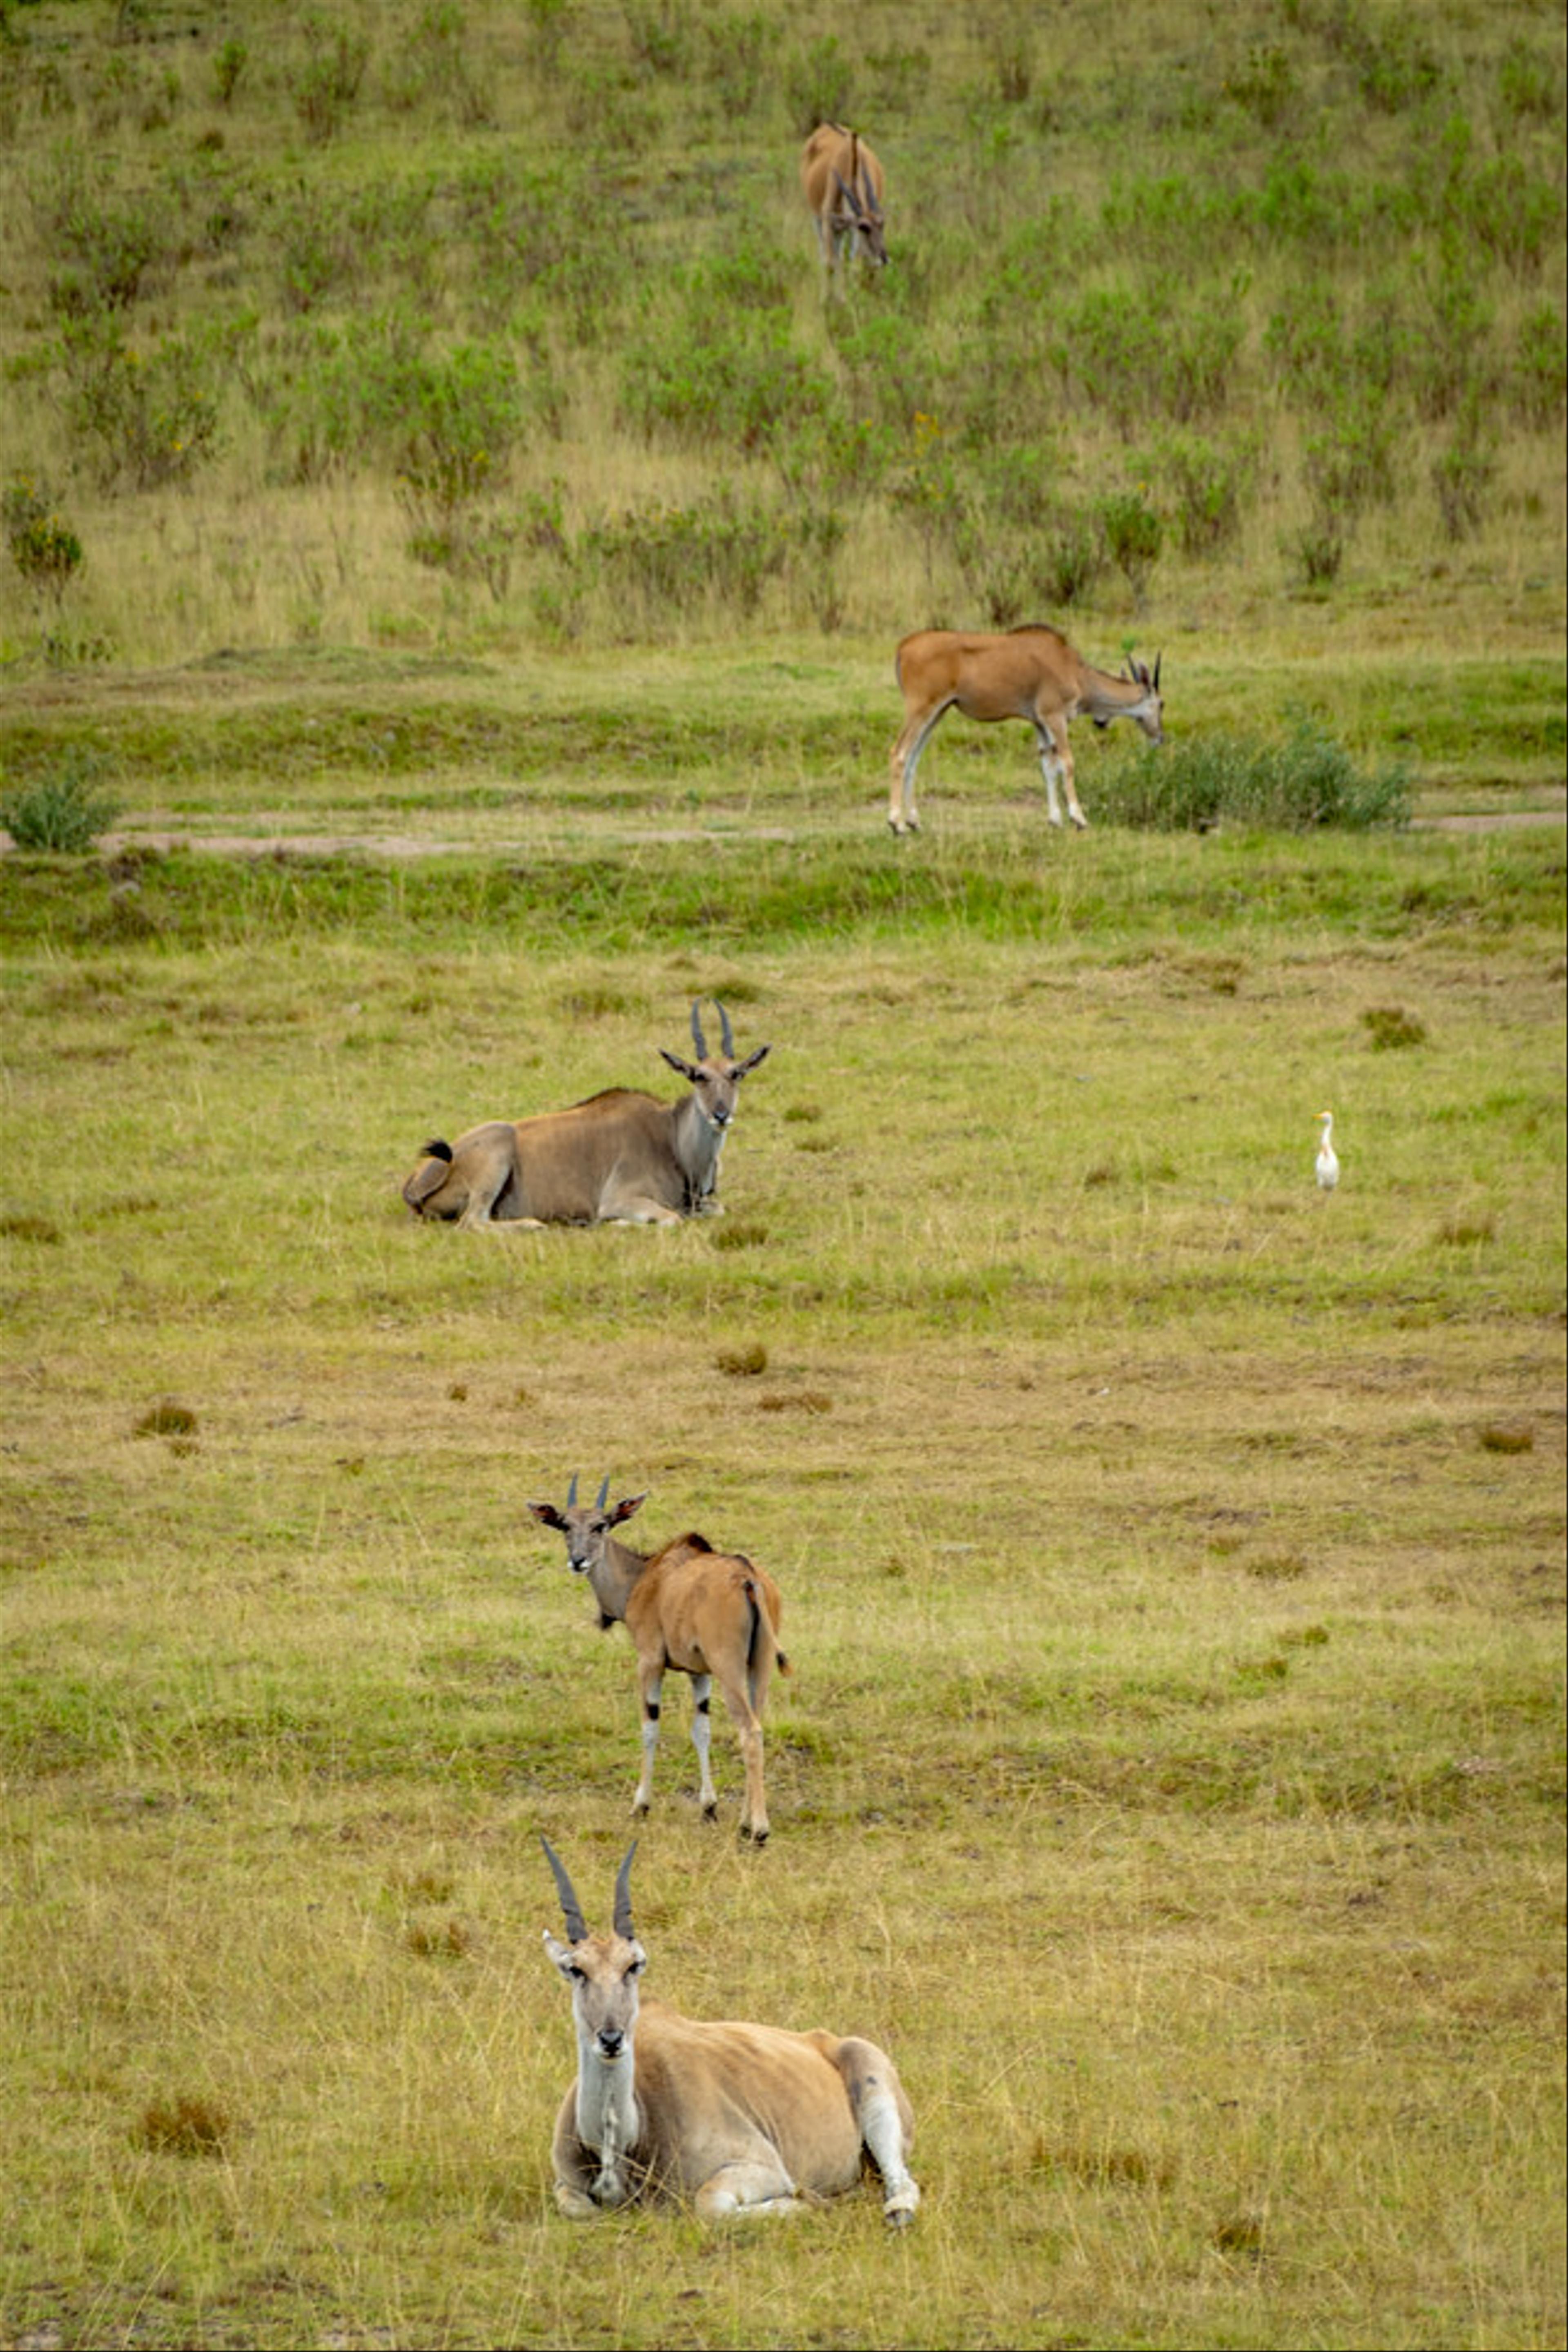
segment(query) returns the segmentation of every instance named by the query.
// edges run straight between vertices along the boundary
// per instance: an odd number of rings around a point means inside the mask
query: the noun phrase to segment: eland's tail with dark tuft
[[[754,1710],[757,1706],[757,1678],[759,1667],[768,1652],[772,1652],[773,1664],[781,1675],[792,1675],[793,1668],[778,1643],[776,1635],[755,1579],[747,1575],[743,1586],[751,1614],[746,1660],[748,1696]]]

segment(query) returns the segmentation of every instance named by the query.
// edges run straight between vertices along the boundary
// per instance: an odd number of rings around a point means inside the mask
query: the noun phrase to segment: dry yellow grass
[[[8,1431],[5,2009],[14,2050],[13,2226],[0,2266],[5,2340],[957,2344],[1562,2341],[1561,1374],[1556,982],[1531,955],[1403,948],[1397,985],[1436,1042],[1380,1055],[1357,1016],[1392,995],[1385,956],[1232,954],[1189,946],[1128,962],[954,939],[946,948],[826,946],[744,960],[743,1029],[775,1041],[729,1149],[720,1225],[469,1237],[406,1221],[395,1181],[428,1118],[552,1092],[563,1055],[582,1079],[641,1073],[678,979],[668,954],[622,960],[623,1008],[570,1022],[600,967],[492,950],[447,963],[439,1023],[397,1012],[415,977],[350,944],[301,969],[284,942],[230,956],[134,955],[17,975],[47,1024],[9,1034],[12,1100],[53,1143],[55,1242],[4,1241],[16,1362]],[[752,1856],[696,1818],[683,1704],[674,1705],[637,1877],[654,1986],[691,2011],[866,2027],[895,2048],[916,2096],[924,2209],[907,2243],[887,2242],[869,2196],[785,2230],[708,2238],[678,2217],[572,2231],[548,2204],[548,2124],[572,2063],[566,2008],[537,1941],[553,1909],[535,1837],[545,1827],[598,1914],[624,1846],[637,1747],[630,1663],[522,1514],[579,1468],[758,1553],[782,1580],[795,1675],[770,1709],[771,1847]],[[1311,1117],[1326,1092],[1343,1108],[1346,1180],[1331,1203],[1310,1186]],[[1440,1228],[1457,1192],[1486,1200],[1492,1230],[1457,1244]],[[13,1124],[3,1197],[35,1197]],[[736,1764],[714,1747],[728,1826]]]

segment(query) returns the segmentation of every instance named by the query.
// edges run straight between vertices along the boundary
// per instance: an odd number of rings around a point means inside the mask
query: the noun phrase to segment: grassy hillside
[[[1543,0],[1386,6],[1366,0],[1241,0],[1226,9],[1133,0],[1110,28],[1092,6],[862,7],[851,37],[835,12],[669,1],[192,9],[152,0],[8,1],[0,22],[0,337],[12,551],[0,574],[0,644],[12,661],[167,663],[227,645],[517,648],[779,631],[887,643],[921,622],[1079,615],[1107,656],[1134,635],[1341,659],[1363,645],[1498,656],[1556,646],[1563,617],[1563,30]],[[885,159],[891,268],[826,305],[794,158],[821,113],[853,119]]]

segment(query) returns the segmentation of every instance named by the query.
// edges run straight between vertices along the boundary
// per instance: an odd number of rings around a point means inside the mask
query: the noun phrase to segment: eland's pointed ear
[[[733,1076],[738,1081],[761,1064],[772,1050],[771,1044],[764,1044],[752,1052],[734,1068]]]
[[[647,1499],[648,1489],[642,1494],[622,1499],[616,1503],[609,1515],[611,1525],[618,1525],[634,1516]]]
[[[700,1067],[687,1061],[668,1049],[661,1047],[658,1049],[667,1064],[694,1085],[700,1080],[701,1074]]]
[[[552,1503],[530,1501],[526,1506],[527,1509],[540,1523],[558,1530],[563,1528],[564,1523],[561,1511]]]
[[[542,1939],[548,1957],[560,1972],[568,1979],[575,1964],[571,1948],[562,1943],[549,1929],[542,1931]]]

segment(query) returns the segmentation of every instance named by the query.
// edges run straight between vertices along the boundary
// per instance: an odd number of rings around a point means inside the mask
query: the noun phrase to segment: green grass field
[[[9,1404],[0,1444],[0,2347],[232,2346],[1543,2347],[1564,2343],[1564,618],[1561,344],[1563,24],[1535,0],[1132,6],[1113,29],[1089,6],[752,11],[704,0],[178,12],[156,0],[0,0],[0,800],[87,780],[118,812],[89,852],[0,854],[0,1291]],[[634,1883],[650,1988],[689,2012],[868,2032],[893,2050],[916,2106],[920,2219],[893,2236],[870,2188],[797,2221],[706,2231],[680,2210],[566,2223],[550,2197],[549,2134],[575,2056],[542,1830],[605,1925],[639,1759],[633,1662],[525,1508],[580,1476],[649,1496],[634,1535],[699,1527],[777,1575],[794,1672],[769,1706],[770,1844],[739,1843],[737,1746],[716,1722],[719,1823],[703,1823],[678,1677]],[[1099,661],[1163,648],[1168,766],[1203,769],[1314,731],[1363,773],[1402,776],[1409,824],[1135,826],[1142,747],[1076,730],[1086,835],[1051,834],[1026,730],[946,722],[924,758],[917,840],[884,825],[901,629],[997,612],[1016,587]],[[425,1139],[627,1083],[667,1095],[699,994],[773,1053],[745,1087],[716,1217],[674,1227],[460,1233],[416,1223],[398,1193]],[[888,163],[894,270],[827,312],[792,162],[814,93],[865,122]],[[1192,416],[1159,354],[1203,324],[1231,355]],[[1146,577],[1114,560],[1137,490],[1164,534]],[[1239,499],[1226,536],[1195,549],[1199,477]],[[1045,591],[1089,531],[1100,566],[1061,607]],[[1331,1197],[1311,1174],[1324,1107],[1344,1166]],[[1046,245],[1076,270],[1072,303],[1047,303]]]

